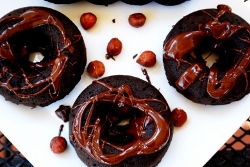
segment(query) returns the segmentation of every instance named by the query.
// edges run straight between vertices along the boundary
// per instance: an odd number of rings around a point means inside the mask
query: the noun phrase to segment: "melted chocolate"
[[[77,112],[73,122],[72,130],[73,134],[72,139],[79,144],[81,148],[85,150],[92,157],[99,162],[111,165],[118,164],[128,157],[133,156],[153,153],[159,150],[165,146],[169,138],[170,132],[169,125],[160,113],[165,111],[169,108],[165,103],[157,99],[139,99],[133,96],[132,91],[128,85],[121,85],[120,87],[116,88],[99,81],[93,81],[104,86],[109,89],[91,98],[80,104],[72,108],[78,111]],[[127,126],[128,128],[126,132],[120,132],[133,136],[133,140],[123,145],[121,143],[117,144],[106,140],[104,133],[108,130],[104,129],[106,128],[110,129],[107,131],[112,131],[114,136],[115,131],[110,130],[112,126],[108,126],[104,123],[108,121],[111,125],[115,124],[118,118],[111,115],[109,110],[108,115],[103,117],[99,116],[93,116],[96,115],[95,105],[99,102],[117,104],[120,109],[113,111],[117,114],[122,113],[122,118],[123,118],[131,114],[133,115]],[[162,111],[157,111],[148,105],[147,102],[157,102],[163,104],[166,108]],[[118,152],[110,153],[108,154],[103,151],[105,144],[118,150]],[[153,124],[154,126],[154,130],[150,136],[145,137],[146,127]],[[141,116],[139,117],[133,114],[131,108],[138,110]],[[83,118],[85,114],[89,110],[87,117]],[[83,124],[83,119],[85,120]]]
[[[240,30],[245,29],[250,32],[250,26],[235,25],[231,25],[228,21],[220,22],[219,18],[226,13],[231,13],[231,8],[225,5],[217,5],[218,12],[213,21],[210,21],[205,24],[202,29],[196,31],[192,31],[184,32],[174,37],[167,42],[164,47],[164,58],[173,59],[177,62],[179,67],[181,62],[187,63],[192,65],[177,79],[176,84],[177,87],[182,90],[187,89],[199,76],[205,66],[200,63],[196,63],[192,64],[182,59],[187,54],[192,52],[201,42],[209,37],[214,39],[214,48],[219,47],[222,41],[229,38]],[[229,92],[234,86],[236,81],[241,75],[246,73],[246,69],[250,63],[250,48],[246,52],[242,52],[242,58],[230,69],[226,73],[223,78],[219,80],[217,75],[219,70],[214,66],[210,68],[210,73],[208,74],[207,91],[209,95],[213,98],[217,99],[221,98]],[[246,79],[247,87],[248,85],[248,80]]]
[[[68,60],[68,56],[60,53],[66,49],[72,52],[74,48],[73,47],[70,40],[66,37],[64,28],[61,22],[53,15],[44,10],[37,8],[33,8],[23,13],[18,16],[11,16],[4,18],[0,20],[0,24],[6,24],[10,22],[15,21],[16,23],[10,26],[3,31],[0,36],[0,58],[7,61],[11,62],[18,61],[15,56],[8,41],[9,38],[18,33],[37,27],[45,25],[53,25],[57,27],[61,34],[63,46],[57,50],[57,54],[55,59],[48,62],[43,62],[31,63],[33,62],[28,63],[27,68],[31,70],[43,68],[51,67],[51,71],[50,76],[39,81],[33,82],[30,80],[39,76],[39,74],[31,75],[27,75],[24,69],[21,69],[21,76],[25,82],[25,84],[19,87],[15,86],[11,83],[13,78],[17,77],[16,74],[8,74],[10,77],[4,81],[0,81],[0,86],[5,88],[12,92],[17,96],[21,98],[29,98],[37,95],[43,92],[48,90],[52,98],[56,97],[58,95],[60,88],[60,81],[63,74],[67,66]],[[29,94],[24,94],[23,90],[35,89],[36,87],[40,87],[43,86],[39,90],[33,93]],[[0,71],[1,76],[3,75],[7,67],[3,67]],[[26,46],[23,46],[24,53],[26,53]]]

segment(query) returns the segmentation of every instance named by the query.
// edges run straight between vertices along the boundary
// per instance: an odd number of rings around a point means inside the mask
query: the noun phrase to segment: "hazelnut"
[[[87,71],[90,76],[94,78],[96,78],[100,77],[104,74],[105,70],[105,66],[104,65],[101,61],[95,60],[91,62],[90,62],[87,67]]]
[[[174,126],[179,127],[183,125],[187,120],[187,115],[185,111],[183,109],[179,108],[175,108],[172,112],[171,114],[174,122]]]
[[[113,56],[116,56],[120,54],[122,49],[122,42],[117,38],[112,38],[109,42],[107,46],[107,58],[111,58],[114,59]]]
[[[136,61],[137,63],[143,66],[147,67],[151,67],[155,65],[156,63],[156,56],[154,52],[150,51],[145,51],[141,53],[141,54]]]
[[[128,19],[129,24],[133,27],[134,27],[138,28],[143,26],[145,24],[146,20],[146,16],[144,14],[140,13],[133,13],[135,14],[131,14]]]
[[[80,22],[82,26],[85,30],[87,30],[91,28],[96,24],[97,18],[93,13],[87,12],[89,13],[83,13],[80,18]]]
[[[53,153],[59,154],[63,152],[67,149],[67,142],[64,137],[62,137],[60,136],[63,128],[63,125],[61,125],[59,131],[59,135],[53,138],[52,139],[50,143],[50,147]]]

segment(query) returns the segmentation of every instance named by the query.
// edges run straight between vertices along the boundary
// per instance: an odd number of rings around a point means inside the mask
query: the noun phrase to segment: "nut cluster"
[[[118,56],[121,52],[123,47],[122,42],[116,37],[114,37],[108,42],[106,50],[107,51],[106,56],[107,59],[111,59],[115,60],[114,56]],[[90,77],[94,78],[98,78],[102,76],[105,72],[105,68],[104,64],[100,61],[98,60],[94,60],[89,63],[87,67],[87,71]],[[156,63],[156,56],[154,52],[147,50],[143,52],[142,52],[136,61],[139,64],[145,67],[151,67],[155,65]],[[93,13],[89,12],[88,13],[84,13],[81,15],[80,22],[82,26],[85,30],[87,30],[91,28],[95,25],[97,21],[97,17]],[[146,20],[146,16],[142,13],[134,13],[130,15],[129,14],[128,20],[129,24],[133,27],[137,28],[141,27],[145,24]],[[115,22],[115,19],[112,19],[113,23]]]

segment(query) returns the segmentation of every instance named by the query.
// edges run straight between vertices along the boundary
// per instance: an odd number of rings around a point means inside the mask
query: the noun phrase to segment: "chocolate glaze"
[[[109,85],[100,81],[94,81],[94,82],[102,85],[108,89],[108,90],[97,95],[74,107],[73,110],[78,110],[74,118],[72,129],[73,135],[71,137],[72,141],[77,142],[80,147],[96,160],[102,163],[110,165],[114,165],[119,163],[131,156],[154,153],[164,147],[169,139],[170,131],[169,124],[161,115],[161,113],[168,109],[167,104],[157,99],[139,99],[133,96],[133,92],[128,85],[122,85],[117,88],[112,87]],[[106,116],[96,116],[95,105],[99,102],[109,103],[118,106],[119,109],[115,110],[116,114],[122,114],[123,118],[129,115],[133,115],[130,119],[127,131],[122,133],[133,135],[133,140],[128,143],[122,145],[122,143],[117,144],[107,141],[103,133],[105,133],[105,128],[111,128],[111,125],[115,124],[118,118],[110,114],[111,110]],[[149,102],[157,102],[162,104],[167,108],[162,111],[156,111],[146,103]],[[103,151],[105,144],[117,150],[119,152],[110,153],[108,154]],[[150,136],[146,136],[146,128],[151,125],[154,125],[154,131]],[[131,108],[138,110],[141,114],[141,116],[136,116]],[[112,131],[112,136],[119,132]],[[86,117],[86,112],[88,113]]]
[[[18,87],[11,84],[12,79],[17,76],[14,74],[8,73],[10,77],[5,81],[0,81],[0,86],[5,88],[12,92],[17,96],[21,98],[29,98],[37,95],[45,91],[49,90],[51,97],[57,97],[60,89],[60,79],[63,74],[68,62],[68,57],[61,52],[68,49],[71,53],[74,49],[70,40],[66,37],[64,28],[60,21],[56,17],[44,10],[37,8],[33,8],[17,16],[12,16],[6,17],[0,20],[0,25],[15,21],[13,25],[5,29],[0,36],[0,59],[12,62],[18,61],[15,56],[19,56],[14,54],[8,41],[9,38],[18,33],[37,27],[45,25],[52,25],[57,27],[61,34],[63,46],[57,49],[57,54],[55,59],[48,62],[41,62],[33,63],[31,62],[27,63],[27,68],[31,70],[40,68],[44,68],[51,67],[51,72],[50,76],[39,81],[33,82],[30,79],[39,76],[39,74],[31,75],[27,75],[24,69],[21,69],[22,73],[21,74],[25,81],[25,85],[20,86]],[[42,86],[44,87],[38,90],[38,91],[31,94],[25,94],[21,92],[24,90],[33,89]],[[3,67],[0,71],[1,76],[10,70],[6,69],[8,67]],[[23,46],[23,53],[26,53],[26,46]]]
[[[173,59],[177,62],[179,67],[181,62],[190,64],[191,66],[180,76],[176,82],[176,86],[181,90],[187,89],[199,76],[199,75],[203,70],[206,65],[203,63],[196,63],[192,64],[182,59],[186,54],[190,53],[204,40],[210,38],[214,38],[214,44],[213,48],[219,47],[223,40],[229,39],[233,35],[242,29],[246,29],[250,33],[250,26],[233,25],[226,21],[222,22],[219,21],[219,18],[226,13],[231,13],[231,8],[226,5],[217,5],[218,12],[213,21],[208,21],[205,25],[201,25],[200,29],[196,31],[190,31],[179,34],[171,39],[165,44],[164,49],[164,58],[169,59]],[[210,96],[215,99],[221,98],[229,92],[233,87],[236,81],[242,74],[246,74],[246,69],[249,65],[250,61],[250,48],[246,52],[241,52],[243,56],[232,68],[227,71],[223,78],[219,80],[217,75],[219,70],[213,65],[210,69],[210,73],[208,74],[207,91]],[[246,89],[248,86],[248,81],[246,77]]]

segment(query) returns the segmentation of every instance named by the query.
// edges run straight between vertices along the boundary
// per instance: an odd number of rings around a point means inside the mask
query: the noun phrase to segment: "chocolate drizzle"
[[[153,153],[163,148],[168,141],[170,134],[170,130],[168,122],[163,117],[161,114],[168,110],[168,106],[163,102],[157,99],[139,99],[133,96],[133,92],[128,85],[121,85],[120,87],[116,88],[100,81],[93,81],[109,89],[88,99],[84,102],[73,107],[73,110],[77,110],[73,123],[72,130],[73,134],[72,139],[94,159],[102,163],[110,165],[118,164],[127,158],[133,156]],[[112,133],[108,135],[114,136],[122,134],[126,136],[132,136],[132,139],[125,143],[116,143],[109,140],[108,139],[107,133]],[[110,110],[103,116],[98,115],[106,112],[102,105],[101,110],[99,114],[97,114],[96,104],[101,102],[104,105],[119,106],[114,111]],[[112,130],[112,126],[121,126],[119,125],[113,125],[118,123],[120,118],[123,119],[129,119],[129,122],[122,126],[126,126],[126,130],[119,132]],[[160,103],[165,106],[165,109],[161,111],[157,111],[149,105],[146,102],[155,102]],[[111,147],[117,150],[117,151],[110,153],[104,152],[105,146]],[[146,130],[148,126],[153,126],[154,126],[152,134],[148,135]],[[135,110],[141,114],[135,114]]]
[[[226,21],[220,23],[219,18],[221,17],[226,13],[231,13],[231,8],[226,5],[217,5],[218,12],[212,21],[208,21],[204,26],[200,25],[199,30],[193,31],[184,32],[174,37],[167,42],[164,47],[164,58],[169,59],[174,59],[178,64],[178,68],[180,65],[180,63],[185,63],[190,64],[190,67],[186,69],[183,73],[178,79],[175,84],[180,90],[184,90],[194,83],[197,78],[201,77],[200,74],[206,66],[205,63],[196,63],[192,64],[182,58],[189,53],[191,54],[196,47],[204,40],[211,39],[211,37],[214,41],[213,48],[220,47],[221,43],[225,40],[230,38],[240,30],[244,29],[250,32],[250,26],[233,25]],[[250,49],[248,48],[245,52],[241,51],[242,57],[232,68],[228,70],[224,76],[220,79],[218,79],[218,69],[213,65],[210,69],[210,71],[208,75],[207,90],[208,93],[212,98],[217,99],[221,98],[229,92],[234,86],[237,79],[243,74],[246,78],[246,89],[248,86],[248,79],[246,73],[246,69],[250,63]],[[244,40],[249,43],[249,40]]]
[[[65,31],[62,24],[53,14],[49,13],[45,10],[37,8],[32,8],[17,16],[12,16],[6,17],[0,20],[0,25],[1,25],[15,21],[13,22],[15,23],[8,27],[1,33],[0,38],[0,59],[13,63],[19,61],[16,56],[20,56],[14,54],[8,40],[9,38],[18,33],[38,27],[42,26],[51,25],[55,26],[61,33],[62,41],[63,46],[57,46],[57,49],[55,59],[51,60],[48,62],[36,62],[38,63],[29,62],[25,65],[25,69],[28,69],[28,71],[34,71],[35,69],[39,69],[52,68],[49,76],[38,81],[33,79],[43,75],[41,74],[31,74],[27,72],[21,67],[19,74],[19,76],[15,73],[10,73],[11,70],[4,66],[0,70],[1,77],[4,75],[9,77],[0,81],[0,86],[5,88],[12,92],[20,98],[28,98],[33,97],[45,91],[49,90],[49,93],[52,98],[57,98],[60,88],[60,81],[63,74],[67,66],[68,62],[68,56],[63,54],[62,51],[67,50],[71,53],[74,49],[69,38],[66,37]],[[17,86],[12,84],[12,80],[17,77],[22,77],[25,82],[25,84]],[[32,90],[37,90],[29,94],[23,93],[24,90]],[[27,52],[26,46],[23,46],[22,50],[23,54]],[[37,88],[41,86],[43,88]]]

